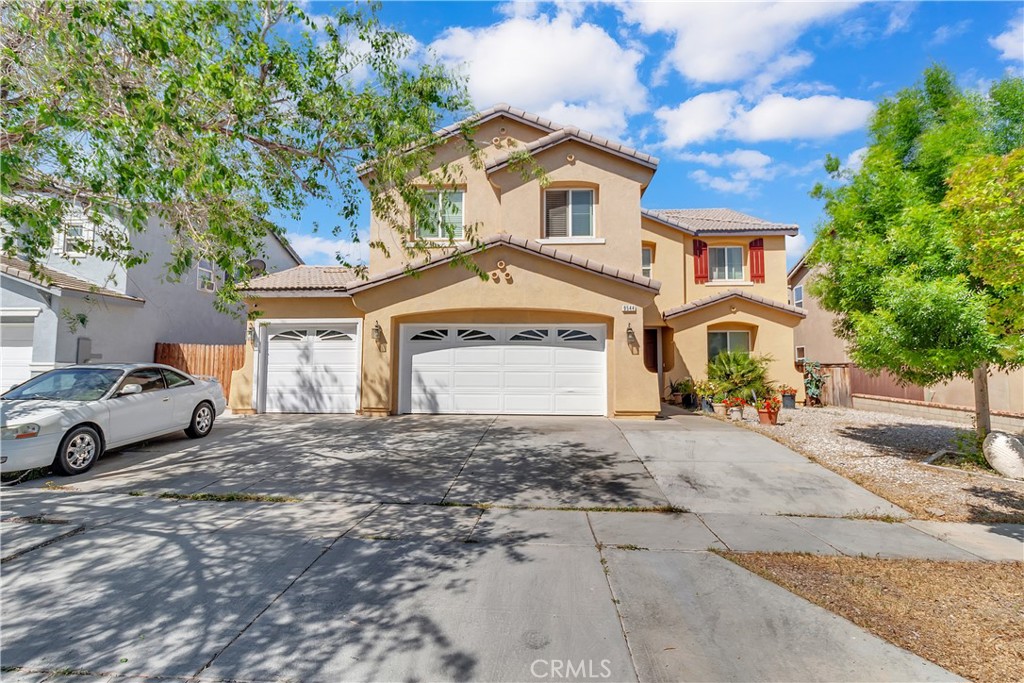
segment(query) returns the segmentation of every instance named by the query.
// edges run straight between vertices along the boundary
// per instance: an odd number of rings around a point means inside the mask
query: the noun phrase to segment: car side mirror
[[[119,390],[117,396],[123,396],[130,395],[142,393],[142,386],[138,384],[130,384],[126,385]]]

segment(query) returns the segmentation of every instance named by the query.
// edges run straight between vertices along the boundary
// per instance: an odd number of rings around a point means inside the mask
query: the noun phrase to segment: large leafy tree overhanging
[[[173,255],[167,267],[172,278],[186,273],[198,259],[210,260],[226,272],[244,275],[243,263],[258,255],[275,213],[297,217],[311,200],[325,201],[337,210],[337,221],[320,229],[354,235],[364,191],[356,175],[361,164],[372,163],[373,171],[367,178],[374,210],[400,230],[410,231],[414,214],[431,214],[431,204],[413,178],[426,178],[441,187],[455,170],[431,166],[431,132],[469,107],[463,84],[437,63],[413,64],[414,41],[378,23],[373,6],[346,6],[332,16],[308,15],[296,4],[268,0],[232,2],[93,0],[11,0],[2,6],[0,82],[2,190],[3,254],[20,254],[34,265],[50,253],[72,207],[79,207],[100,227],[112,216],[131,232],[144,230],[156,216],[170,226]],[[102,230],[93,244],[78,249],[130,267],[148,257],[133,248],[124,231]],[[219,290],[220,306],[231,307],[240,297],[230,281]],[[411,239],[401,247],[414,252],[423,247]]]
[[[825,217],[807,261],[820,266],[810,291],[837,317],[836,333],[846,340],[853,361],[867,370],[887,370],[905,382],[928,385],[963,375],[983,385],[987,366],[1010,370],[1024,364],[1024,285],[1020,278],[1021,218],[1020,150],[1024,143],[1024,80],[1006,77],[984,94],[962,91],[945,68],[931,67],[921,82],[880,103],[870,125],[869,145],[860,170],[843,169],[833,156],[825,164],[837,182],[830,187],[819,185],[812,194],[825,200]],[[978,387],[978,428],[987,432],[988,420],[985,386]]]

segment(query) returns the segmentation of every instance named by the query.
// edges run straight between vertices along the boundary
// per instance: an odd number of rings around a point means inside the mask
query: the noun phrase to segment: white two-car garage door
[[[265,389],[265,411],[292,413],[353,413],[357,410],[359,361],[358,327],[356,323],[345,324],[298,326],[272,326],[267,330]]]
[[[605,329],[604,325],[402,325],[399,413],[551,414],[558,415],[605,415],[607,411]]]

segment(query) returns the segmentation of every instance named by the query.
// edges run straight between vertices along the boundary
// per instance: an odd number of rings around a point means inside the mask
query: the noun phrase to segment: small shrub
[[[773,393],[772,383],[768,378],[768,366],[772,359],[768,356],[755,356],[740,352],[722,352],[708,363],[707,372],[708,378],[717,388],[717,396],[721,398],[730,397],[751,398]]]

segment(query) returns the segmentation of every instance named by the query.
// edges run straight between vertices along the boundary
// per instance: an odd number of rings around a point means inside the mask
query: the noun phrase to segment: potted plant
[[[803,362],[804,368],[804,379],[806,399],[805,404],[809,406],[814,405],[823,405],[822,398],[823,387],[825,382],[820,363],[814,361],[806,360]]]
[[[694,383],[694,391],[697,395],[700,408],[706,412],[713,412],[713,399],[718,390],[717,386],[712,382],[708,380],[702,380]]]
[[[778,388],[781,395],[782,401],[782,408],[789,409],[796,409],[796,404],[795,397],[797,393],[796,389],[787,385],[782,385]]]
[[[737,396],[732,396],[725,399],[723,403],[729,418],[734,421],[742,420],[743,414],[743,409],[747,404],[746,400]]]
[[[697,407],[693,380],[688,377],[681,382],[682,403],[682,407],[691,410]]]
[[[682,404],[684,395],[687,391],[686,382],[682,380],[670,382],[670,391],[671,397],[670,402],[673,404],[678,405]]]
[[[759,423],[766,425],[776,425],[777,421],[778,413],[781,407],[781,400],[778,394],[769,394],[763,398],[756,400],[755,405],[758,413]]]

